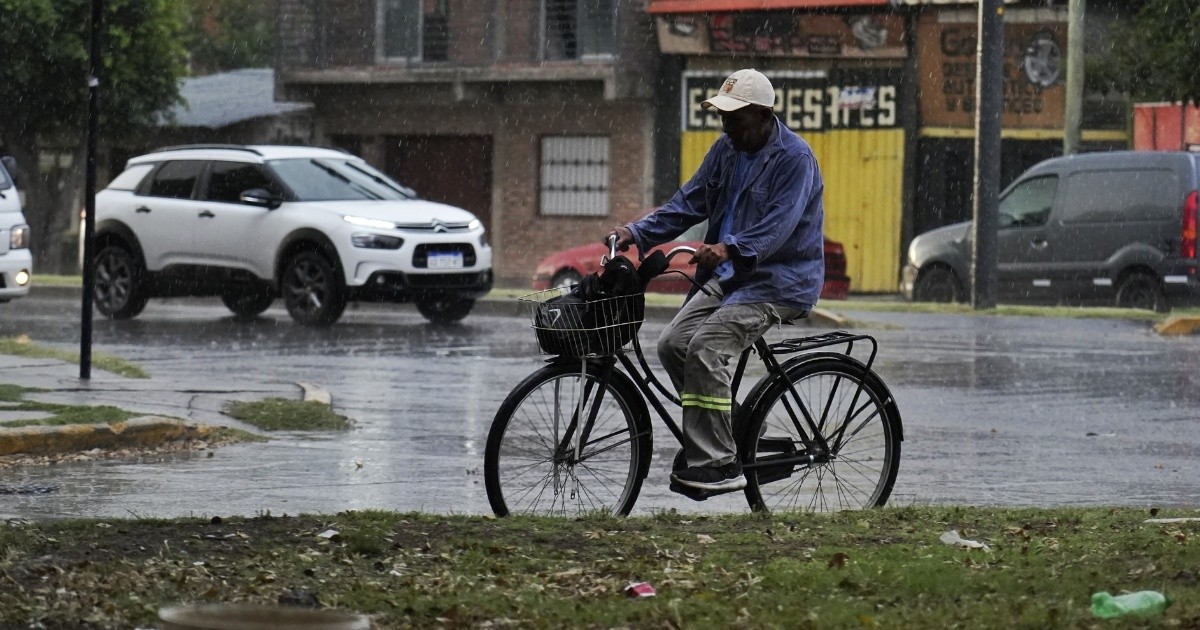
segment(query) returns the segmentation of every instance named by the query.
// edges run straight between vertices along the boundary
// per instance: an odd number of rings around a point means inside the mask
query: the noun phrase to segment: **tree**
[[[1110,54],[1100,56],[1087,70],[1096,74],[1088,83],[1101,88],[1112,87],[1128,92],[1139,100],[1191,101],[1200,102],[1200,3],[1195,0],[1128,0],[1124,9],[1133,13],[1131,18],[1113,26],[1113,48]]]
[[[0,29],[0,99],[4,111],[0,119],[0,139],[21,166],[26,196],[26,216],[32,228],[32,250],[39,269],[52,273],[74,268],[65,262],[73,249],[62,238],[71,225],[71,215],[78,211],[84,171],[91,0],[0,0],[0,12],[6,25]],[[182,43],[186,17],[180,0],[104,0],[100,132],[103,137],[120,138],[153,124],[158,113],[178,101],[178,78],[184,73],[185,50]]]
[[[275,46],[274,16],[272,3],[267,0],[192,0],[189,11],[190,33],[188,47],[193,74],[200,74],[251,67],[268,67],[272,65]]]

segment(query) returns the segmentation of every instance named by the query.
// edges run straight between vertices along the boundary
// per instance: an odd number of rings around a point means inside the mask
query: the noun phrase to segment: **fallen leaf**
[[[827,568],[835,568],[839,569],[843,568],[849,559],[848,553],[838,552],[831,557],[827,564]]]

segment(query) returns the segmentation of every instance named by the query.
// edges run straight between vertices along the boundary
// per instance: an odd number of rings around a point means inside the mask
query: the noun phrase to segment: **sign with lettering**
[[[1024,20],[1016,9],[1006,13],[1002,126],[1006,128],[1062,129],[1065,96],[1066,28],[1065,22]],[[965,11],[924,14],[918,26],[917,52],[921,81],[920,106],[923,126],[974,127],[977,25]],[[1015,15],[1018,19],[1008,22],[1008,15]]]
[[[883,129],[899,127],[900,73],[898,69],[844,71],[827,74],[823,72],[797,72],[777,73],[765,72],[776,92],[775,113],[791,129],[798,132],[810,132],[840,129]],[[683,131],[721,131],[721,121],[718,114],[701,106],[702,101],[716,94],[726,76],[724,73],[686,72],[683,79]]]
[[[701,54],[836,58],[903,58],[907,56],[905,44],[906,24],[902,15],[888,12],[826,13],[802,13],[794,11],[740,11],[720,13],[667,15],[657,17],[656,24],[661,52],[675,54]]]

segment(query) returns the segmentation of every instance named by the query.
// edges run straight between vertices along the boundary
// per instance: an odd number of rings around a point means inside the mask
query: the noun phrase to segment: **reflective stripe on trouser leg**
[[[680,312],[664,332],[659,342],[659,355],[672,380],[681,391],[685,456],[689,466],[719,466],[735,461],[737,452],[732,430],[730,381],[732,377],[730,361],[753,343],[782,318],[799,317],[804,311],[764,303],[719,307],[719,298],[697,294]],[[714,281],[709,287],[718,290]]]

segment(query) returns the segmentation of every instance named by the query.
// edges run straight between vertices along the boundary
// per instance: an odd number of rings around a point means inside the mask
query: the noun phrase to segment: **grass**
[[[6,337],[0,338],[0,354],[5,354],[35,358],[49,358],[71,363],[79,363],[80,357],[77,352],[57,349],[39,344],[22,335],[18,337]],[[142,368],[121,358],[103,353],[92,352],[92,366],[128,378],[149,378],[149,374]]]
[[[10,384],[0,384],[0,401],[9,403],[0,408],[8,412],[29,412],[31,417],[27,419],[17,419],[0,422],[0,427],[14,428],[28,426],[57,426],[75,424],[114,424],[141,415],[110,406],[71,405],[30,401],[24,400],[24,393],[28,391],[39,391]],[[48,413],[49,417],[37,417]]]
[[[347,418],[333,412],[330,406],[319,402],[308,402],[272,397],[258,401],[235,401],[230,403],[223,412],[229,416],[261,429],[269,431],[286,430],[346,430],[352,426]]]
[[[307,593],[326,606],[372,615],[376,628],[442,627],[921,628],[1099,627],[1088,606],[1092,593],[1158,590],[1175,600],[1165,613],[1138,625],[1195,627],[1200,621],[1200,523],[1152,524],[1143,522],[1158,511],[1128,508],[1012,509],[949,507],[903,507],[856,513],[710,516],[667,513],[641,518],[507,519],[366,511],[331,515],[163,520],[73,520],[11,525],[0,529],[0,627],[65,626],[143,627],[154,624],[157,608],[179,602],[275,602],[283,594]],[[938,537],[950,528],[992,547],[988,553],[941,544]],[[655,598],[629,599],[621,593],[630,581],[648,581],[657,591]],[[1195,511],[1162,512],[1158,516],[1198,516]]]

